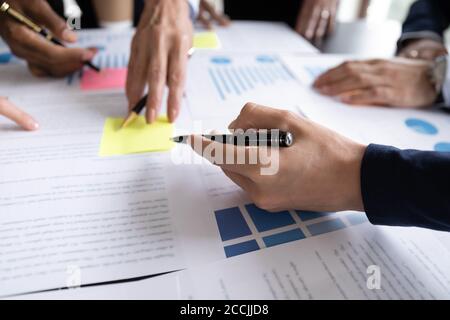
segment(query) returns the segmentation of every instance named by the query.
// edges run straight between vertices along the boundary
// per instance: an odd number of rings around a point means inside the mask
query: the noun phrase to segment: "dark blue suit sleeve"
[[[429,152],[412,150],[401,150],[391,147],[376,145],[369,145],[363,158],[361,170],[361,186],[364,205],[367,216],[371,223],[395,226],[413,226],[422,227],[445,231],[450,231],[450,153]]]
[[[408,15],[403,25],[403,34],[415,32],[430,31],[442,36],[444,32],[450,24],[450,1],[446,0],[417,0],[411,7]]]

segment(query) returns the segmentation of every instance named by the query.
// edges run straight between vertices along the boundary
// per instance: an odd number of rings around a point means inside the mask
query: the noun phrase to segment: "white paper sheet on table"
[[[309,239],[280,246],[192,269],[151,279],[125,284],[114,285],[97,288],[89,288],[24,296],[28,299],[78,299],[82,297],[98,299],[157,299],[155,289],[171,287],[172,295],[162,294],[173,299],[393,299],[448,299],[450,295],[450,276],[447,271],[450,267],[450,257],[447,249],[434,237],[424,230],[416,229],[398,229],[394,232],[389,228],[361,225],[346,231],[340,231]],[[377,266],[379,271],[379,288],[373,278],[375,274],[371,266]]]
[[[247,52],[251,53],[264,51],[265,52],[293,52],[307,54],[314,54],[319,52],[315,47],[295,32],[287,25],[283,23],[273,22],[241,21],[233,21],[229,27],[214,27],[221,41],[223,51],[240,52],[240,53]]]

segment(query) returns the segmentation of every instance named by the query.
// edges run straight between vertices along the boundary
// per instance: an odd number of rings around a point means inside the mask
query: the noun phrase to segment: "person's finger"
[[[304,33],[305,38],[309,40],[313,40],[315,37],[315,32],[320,21],[321,17],[322,8],[320,6],[314,5],[313,9],[312,9],[310,17],[308,19],[308,23],[305,34]]]
[[[38,123],[29,115],[21,110],[6,98],[0,97],[0,114],[13,121],[26,130],[31,131],[37,130],[39,127]]]
[[[29,63],[33,65],[38,66],[48,74],[54,76],[64,76],[73,72],[81,68],[85,62],[92,60],[98,50],[94,48],[89,49],[75,48],[67,48],[56,45],[48,41],[32,31],[23,27],[17,29],[17,39],[12,47],[16,53],[18,51],[20,57],[25,59]]]
[[[202,8],[210,15],[210,17],[220,25],[223,26],[228,26],[230,23],[230,19],[225,15],[223,15],[217,12],[213,6],[206,0],[201,1],[201,3]]]
[[[170,53],[169,59],[167,84],[169,89],[168,102],[168,117],[170,122],[174,122],[177,117],[178,116],[183,96],[186,77],[188,57],[187,53],[192,44],[191,38],[187,36],[183,36],[174,46]]]
[[[62,40],[70,42],[74,42],[77,40],[77,36],[75,32],[71,31],[68,27],[65,21],[61,18],[53,10],[47,1],[40,0],[36,1],[30,1],[30,3],[25,6],[26,14],[28,15],[39,24],[44,26],[50,30],[54,35]]]
[[[318,89],[325,86],[329,85],[335,82],[340,81],[348,77],[352,77],[359,74],[364,73],[373,73],[373,68],[372,63],[368,61],[347,61],[333,68],[318,76],[316,80],[314,81],[313,86]]]
[[[392,105],[395,94],[391,88],[387,87],[374,87],[369,89],[357,90],[340,96],[340,100],[345,103],[353,105],[376,105],[385,106]]]
[[[330,15],[329,11],[322,11],[317,27],[314,33],[314,42],[318,44],[322,43],[323,39],[324,38],[330,22]]]
[[[295,31],[299,34],[305,37],[306,32],[308,27],[309,19],[311,15],[312,9],[311,5],[311,1],[305,1],[302,5],[299,11],[295,28]]]
[[[167,77],[168,49],[164,41],[162,36],[154,33],[150,45],[152,45],[149,60],[148,73],[147,77],[148,83],[148,94],[146,119],[148,123],[153,123],[157,116],[161,107],[165,85]]]
[[[148,66],[149,62],[149,58],[147,54],[148,50],[140,50],[139,47],[143,47],[145,48],[148,46],[147,41],[147,37],[141,37],[140,34],[135,34],[132,42],[131,49],[131,54],[129,63],[128,67],[128,71],[126,85],[126,93],[128,100],[130,111],[137,104],[144,94],[146,83]]]
[[[260,171],[259,156],[259,148],[255,147],[236,146],[213,141],[198,135],[194,135],[189,138],[188,143],[195,152],[213,164],[220,167],[221,169],[244,176],[250,179],[253,177],[258,176]]]
[[[348,77],[332,83],[319,89],[320,93],[330,96],[334,96],[342,94],[348,92],[356,90],[369,88],[381,85],[390,80],[384,77],[377,75],[366,73],[362,73],[351,77]]]
[[[336,19],[338,7],[338,0],[334,1],[333,2],[329,9],[330,13],[330,16],[328,26],[326,31],[326,35],[329,35],[333,33],[335,29],[336,25]]]
[[[253,188],[254,188],[254,182],[250,179],[242,175],[223,169],[222,170],[226,176],[245,191],[249,193],[251,193]]]
[[[49,76],[49,74],[39,66],[35,65],[31,63],[28,63],[28,67],[33,76],[38,77],[44,77]]]
[[[289,131],[291,121],[298,121],[299,117],[288,111],[270,108],[252,103],[247,103],[241,111],[237,119],[232,122],[229,126],[229,129],[235,130],[240,129],[244,130],[253,129],[279,129],[283,131]]]
[[[207,17],[202,13],[200,13],[198,17],[199,22],[207,29],[212,29],[212,23],[209,17]]]

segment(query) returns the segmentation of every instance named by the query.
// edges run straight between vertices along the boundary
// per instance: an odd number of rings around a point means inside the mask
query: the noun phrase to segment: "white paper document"
[[[314,54],[319,52],[315,47],[294,31],[286,24],[277,22],[238,21],[232,21],[231,25],[227,27],[214,27],[222,44],[221,51],[229,51],[238,53],[249,52],[251,53],[264,51],[267,52],[284,52],[310,54]]]
[[[2,132],[0,163],[0,295],[4,295],[70,286],[73,272],[80,269],[80,283],[94,283],[154,274],[184,268],[184,264],[169,205],[168,192],[166,186],[166,171],[169,155],[162,153],[105,158],[97,157],[105,116],[121,116],[126,102],[122,94],[104,95],[66,96],[62,104],[60,97],[41,100],[37,97],[31,100],[15,98],[15,101],[39,119],[41,126],[39,131],[32,133],[11,129]]]
[[[305,299],[309,300],[324,299],[393,299],[397,300],[410,299],[450,299],[450,258],[447,248],[426,230],[376,227],[368,225],[360,225],[345,231],[339,231],[313,238],[276,247],[180,272],[131,283],[92,288],[84,288],[26,296],[27,299],[78,299],[82,297],[88,297],[100,299],[159,299],[154,293],[166,287],[172,288],[171,299]],[[163,289],[161,297],[168,296]]]

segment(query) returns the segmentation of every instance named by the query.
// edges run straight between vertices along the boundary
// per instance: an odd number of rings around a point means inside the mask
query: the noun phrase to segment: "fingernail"
[[[82,59],[84,61],[88,61],[92,60],[95,55],[96,54],[92,51],[88,50],[84,50],[83,52]]]
[[[39,124],[35,121],[31,120],[27,125],[27,128],[32,131],[39,129]]]
[[[63,41],[64,40],[69,42],[73,42],[77,41],[77,34],[74,32],[68,29],[65,29],[62,34]]]
[[[178,110],[176,109],[174,110],[170,110],[169,113],[169,120],[170,122],[174,122],[176,119],[178,115]]]
[[[156,116],[156,111],[154,109],[150,109],[149,114],[148,124],[152,124],[155,120]]]

